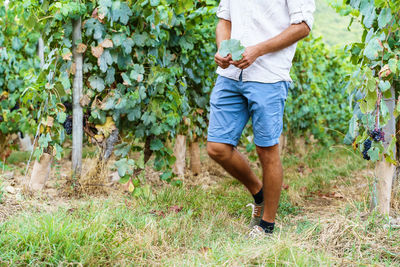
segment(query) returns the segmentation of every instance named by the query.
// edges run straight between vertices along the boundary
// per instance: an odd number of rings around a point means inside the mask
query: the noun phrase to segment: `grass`
[[[333,212],[323,205],[319,205],[317,200],[305,197],[315,191],[329,191],[339,185],[350,187],[349,191],[353,190],[351,179],[368,165],[357,156],[341,146],[331,149],[314,148],[304,157],[293,155],[287,156],[284,161],[286,182],[290,189],[283,191],[277,222],[277,231],[269,238],[258,240],[250,240],[245,237],[250,216],[250,210],[244,206],[252,200],[240,184],[231,178],[222,179],[215,185],[206,190],[201,185],[176,187],[168,186],[157,188],[150,195],[140,198],[116,195],[105,198],[90,198],[70,201],[51,212],[40,209],[26,209],[0,224],[0,265],[81,265],[90,266],[131,265],[160,266],[225,265],[229,266],[248,265],[279,266],[319,266],[400,265],[400,243],[399,232],[384,227],[385,219],[373,213],[364,218],[361,214],[368,209],[363,196],[345,201]],[[295,191],[305,186],[307,190],[298,195]],[[303,204],[298,204],[297,198],[303,198]]]
[[[348,28],[350,21],[350,17],[344,17],[338,14],[328,3],[336,0],[316,0],[316,10],[314,14],[314,18],[315,20],[313,28],[313,32],[317,36],[322,36],[325,42],[331,46],[341,46],[352,42],[356,42],[361,40],[362,32],[362,28],[360,24],[356,21],[354,21],[349,32]]]

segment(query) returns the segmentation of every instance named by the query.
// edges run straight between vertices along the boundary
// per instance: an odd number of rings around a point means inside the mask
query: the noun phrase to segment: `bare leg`
[[[264,209],[263,220],[271,223],[275,222],[276,213],[278,208],[282,185],[283,179],[283,170],[280,158],[279,151],[279,147],[280,146],[276,145],[271,147],[257,147],[257,152],[259,156],[263,171],[263,180],[264,188],[263,186],[264,200]]]
[[[218,163],[231,175],[245,185],[252,195],[256,194],[261,190],[262,186],[261,182],[254,173],[251,169],[247,160],[239,152],[238,150],[231,145],[221,143],[207,142],[207,151],[210,157]]]

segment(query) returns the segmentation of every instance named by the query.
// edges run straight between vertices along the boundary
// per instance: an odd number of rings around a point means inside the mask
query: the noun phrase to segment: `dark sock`
[[[261,187],[261,190],[257,193],[254,195],[253,196],[255,203],[258,204],[258,205],[262,203],[264,199],[263,198],[263,190]]]
[[[273,233],[275,223],[271,223],[263,220],[261,220],[259,225],[266,233],[271,234]]]

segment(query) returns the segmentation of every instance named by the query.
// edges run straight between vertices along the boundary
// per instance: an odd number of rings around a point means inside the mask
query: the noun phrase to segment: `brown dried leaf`
[[[204,113],[204,109],[196,109],[196,112],[201,115]]]
[[[89,105],[90,101],[90,97],[86,94],[84,95],[80,98],[80,105],[83,107],[85,107]]]
[[[72,59],[72,53],[68,53],[64,55],[63,54],[63,59],[66,60],[71,61]]]
[[[93,11],[91,17],[93,18],[97,18],[98,14],[98,8],[96,7]]]
[[[151,214],[162,217],[165,217],[165,213],[163,211],[157,210],[151,210],[150,213]]]
[[[104,139],[104,136],[101,134],[97,134],[99,135],[95,135],[94,138],[98,143],[102,143]]]
[[[97,58],[98,58],[103,54],[104,50],[104,48],[100,46],[96,46],[98,47],[91,47],[91,51],[93,56]]]
[[[179,213],[183,208],[183,207],[175,205],[173,207],[172,205],[169,209],[170,213],[171,212]]]
[[[76,51],[77,53],[81,53],[81,54],[85,52],[87,50],[87,46],[85,44],[81,43],[77,45]]]
[[[103,22],[104,18],[105,18],[105,14],[99,13],[98,16],[99,21],[102,22]]]
[[[76,71],[76,63],[72,63],[70,68],[69,71],[70,74],[75,75]]]
[[[388,64],[387,64],[383,66],[379,73],[379,76],[382,77],[387,77],[392,73]]]
[[[48,127],[52,127],[54,123],[54,118],[50,116],[49,117],[48,115],[46,124]]]
[[[112,40],[108,39],[106,39],[101,43],[98,45],[104,48],[111,48],[113,47],[113,43]]]

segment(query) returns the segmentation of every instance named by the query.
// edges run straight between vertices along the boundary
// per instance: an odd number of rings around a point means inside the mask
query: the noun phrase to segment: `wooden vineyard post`
[[[377,207],[379,212],[382,214],[388,215],[390,211],[390,205],[393,179],[396,173],[396,166],[388,162],[384,159],[377,163],[375,168],[376,186],[376,190],[373,191],[373,199],[377,200],[372,202],[371,208],[373,209]],[[391,115],[389,122],[382,128],[385,134],[385,138],[384,147],[386,151],[393,137],[396,133],[396,125],[395,118],[393,113],[395,106],[395,93],[393,88],[391,89],[392,97],[384,100]],[[394,148],[394,153],[396,153],[396,148]]]
[[[182,135],[177,135],[175,142],[174,149],[174,156],[177,158],[173,167],[174,172],[181,178],[184,177],[186,164],[186,136]]]
[[[35,160],[29,184],[29,189],[33,191],[39,191],[44,189],[46,181],[50,178],[49,177],[51,169],[52,159],[53,158],[51,154],[46,152],[40,157],[39,161]]]
[[[190,167],[193,174],[194,175],[198,175],[201,171],[201,166],[200,151],[199,142],[196,140],[194,140],[194,141],[190,143]]]
[[[73,122],[72,145],[72,172],[75,177],[79,177],[81,173],[82,165],[82,156],[83,134],[83,112],[82,108],[80,104],[80,100],[82,96],[83,84],[83,74],[82,70],[83,60],[83,54],[77,51],[77,43],[81,41],[82,37],[81,26],[82,28],[81,18],[73,20],[73,33],[72,37],[73,45],[73,59],[76,67],[73,84]]]

